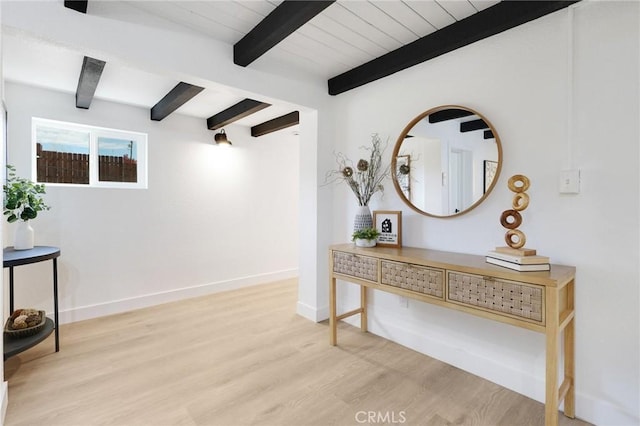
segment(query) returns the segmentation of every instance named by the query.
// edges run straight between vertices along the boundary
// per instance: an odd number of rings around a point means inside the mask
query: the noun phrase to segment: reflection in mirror
[[[410,155],[397,155],[396,158],[396,167],[395,167],[398,184],[402,192],[406,199],[411,200],[410,171]]]
[[[493,188],[501,168],[502,151],[500,141],[496,131],[487,119],[477,112],[461,106],[443,106],[428,111],[415,118],[402,132],[395,146],[392,159],[394,169],[393,180],[399,195],[413,209],[428,216],[447,217],[465,213],[480,204]]]

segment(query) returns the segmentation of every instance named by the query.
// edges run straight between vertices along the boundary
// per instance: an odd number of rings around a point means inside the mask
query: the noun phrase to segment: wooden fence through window
[[[37,182],[85,184],[89,184],[89,154],[82,154],[43,150],[41,144],[37,143]],[[98,169],[99,181],[108,182],[137,182],[137,161],[126,156],[109,156],[99,155],[98,160]]]

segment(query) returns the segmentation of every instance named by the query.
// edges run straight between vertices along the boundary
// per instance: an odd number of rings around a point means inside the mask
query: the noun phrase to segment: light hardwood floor
[[[426,356],[345,324],[341,324],[339,346],[331,347],[328,341],[328,325],[313,323],[295,314],[296,282],[291,280],[203,297],[61,326],[61,351],[54,353],[52,338],[5,362],[5,378],[9,384],[9,404],[5,425],[276,425],[280,426],[386,424],[427,425],[544,425],[544,408],[542,404]],[[560,415],[561,425],[587,425],[582,421],[568,419]]]

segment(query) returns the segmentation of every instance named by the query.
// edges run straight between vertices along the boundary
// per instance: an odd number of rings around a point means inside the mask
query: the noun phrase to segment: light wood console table
[[[564,400],[564,415],[573,418],[575,414],[574,359],[574,301],[575,267],[552,265],[550,271],[538,272],[520,272],[486,263],[484,256],[472,255],[406,247],[398,249],[377,247],[371,248],[359,248],[352,244],[342,244],[330,246],[330,344],[335,346],[337,342],[337,321],[360,313],[361,331],[367,331],[367,288],[383,291],[457,310],[546,334],[545,425],[557,425],[559,404]],[[336,279],[347,281],[361,286],[359,308],[338,315],[336,311]],[[561,344],[564,350],[564,377],[559,387],[559,363]]]

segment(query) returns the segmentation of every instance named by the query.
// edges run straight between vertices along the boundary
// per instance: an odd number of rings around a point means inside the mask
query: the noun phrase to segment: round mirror
[[[414,210],[427,216],[440,217],[452,217],[468,212],[480,204],[494,188],[501,169],[502,157],[502,149],[499,137],[495,129],[485,116],[469,108],[453,105],[447,105],[431,109],[418,116],[407,125],[397,140],[392,156],[393,182],[400,197]]]

